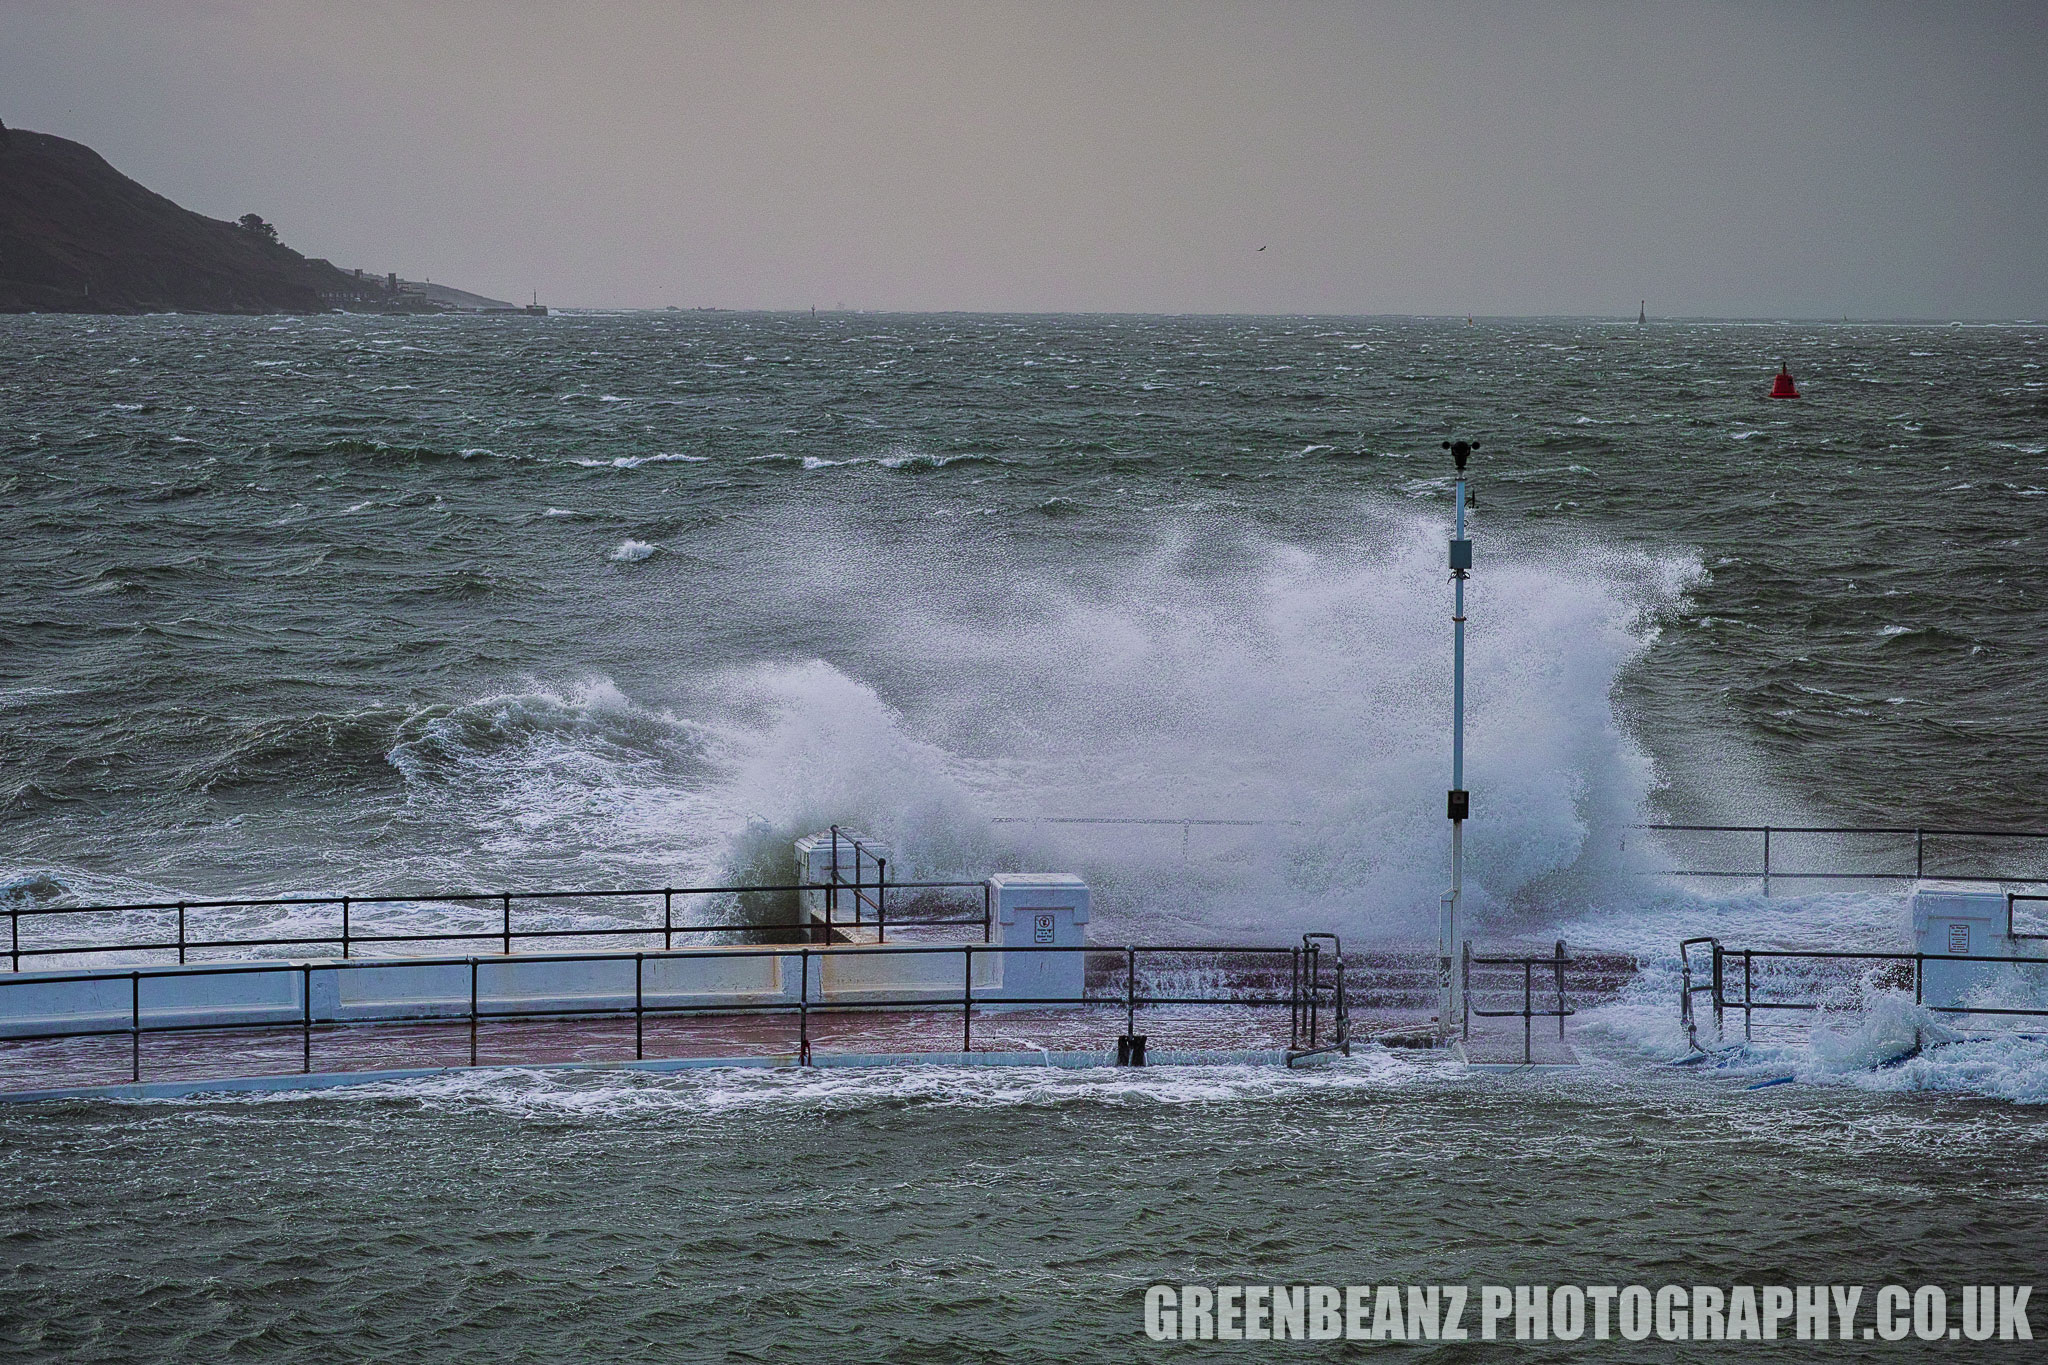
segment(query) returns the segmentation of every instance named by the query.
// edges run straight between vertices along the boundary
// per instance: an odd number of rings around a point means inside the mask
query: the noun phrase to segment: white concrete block
[[[1090,913],[1090,890],[1082,878],[1066,873],[1000,873],[989,878],[995,914],[998,945],[1017,948],[1080,948],[1087,944],[1086,926]],[[1085,980],[1086,954],[1079,952],[1012,952],[1001,954],[1002,998],[1079,1000]]]
[[[1911,900],[1913,933],[1917,952],[1933,956],[2032,957],[2029,946],[2009,938],[2005,889],[1984,884],[1929,880],[1916,883]],[[1967,994],[2002,970],[1994,963],[1926,961],[1922,968],[1922,1001],[1929,1006],[1955,1008],[1965,1006]]]
[[[841,826],[835,839],[831,830],[811,834],[794,841],[799,881],[819,885],[832,885],[835,867],[840,888],[833,899],[833,923],[871,923],[877,918],[876,893],[869,888],[856,893],[851,884],[858,882],[865,888],[879,880],[883,870],[878,863],[893,860],[893,848],[854,829]],[[821,890],[799,893],[805,922],[826,919],[827,893]]]

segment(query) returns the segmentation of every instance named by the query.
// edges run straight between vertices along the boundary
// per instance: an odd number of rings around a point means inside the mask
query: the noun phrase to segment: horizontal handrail
[[[1224,827],[1279,826],[1301,826],[1304,821],[1292,819],[1246,819],[1155,817],[1071,817],[1049,816],[1010,816],[1006,817],[990,817],[989,823],[1025,823],[1036,824]]]
[[[2048,839],[2048,831],[2014,830],[1987,830],[1926,826],[1904,827],[1852,826],[1728,825],[1707,825],[1664,823],[1637,823],[1630,827],[1635,829],[1694,832],[1825,834],[1852,835],[1860,834],[1909,835],[1917,834],[1952,837]]]
[[[758,924],[687,925],[674,922],[676,898],[831,891],[833,882],[790,883],[504,891],[447,891],[407,894],[247,897],[47,906],[2,906],[10,939],[5,949],[12,970],[20,971],[23,958],[118,952],[175,951],[181,956],[199,949],[293,947],[333,942],[347,958],[356,945],[496,938],[508,955],[521,940],[659,933],[666,949],[677,935],[742,932],[790,927]],[[187,917],[197,911],[338,908],[339,924],[331,932],[197,940],[187,933]],[[92,941],[68,944],[22,943],[23,927],[65,917],[126,913],[177,915],[177,938],[163,941]],[[515,925],[513,909],[538,903],[651,900],[660,899],[660,922],[642,925],[601,924],[572,928],[520,928]],[[370,908],[496,908],[496,927],[467,923],[418,933],[357,933],[352,916]],[[905,928],[984,925],[984,939],[989,936],[987,903],[978,918],[920,916],[896,917],[891,922]],[[933,880],[887,884],[915,890],[986,889],[985,881]]]
[[[446,892],[369,896],[346,894],[316,896],[119,903],[71,906],[9,908],[7,913],[24,916],[136,911],[159,911],[340,905],[344,900],[354,906],[425,904],[546,900],[559,900],[754,893],[792,893],[827,890],[829,882],[765,885],[489,892]],[[979,888],[982,881],[941,881],[889,882],[890,888]]]
[[[17,950],[20,958],[100,953],[215,949],[229,947],[274,947],[307,946],[341,941],[333,934],[255,939],[226,939],[45,946]],[[799,931],[800,925],[656,925],[646,926],[598,927],[555,929],[513,929],[513,940],[758,932]],[[504,938],[501,928],[478,928],[407,934],[350,934],[350,945]],[[983,922],[977,917],[968,919],[891,919],[891,927],[977,927]]]
[[[1761,861],[1754,866],[1667,868],[1662,874],[1682,878],[1760,879],[1764,895],[1769,896],[1773,880],[1865,882],[1914,881],[1928,876],[1930,840],[2048,840],[2048,830],[1991,830],[1928,826],[1765,825],[1725,825],[1649,822],[1634,824],[1631,828],[1653,832],[1761,836]],[[1773,836],[1879,837],[1890,838],[1910,836],[1913,872],[1863,869],[1848,871],[1834,869],[1792,870],[1773,864]],[[1970,880],[1991,880],[1990,874],[1949,869],[1937,875]],[[1881,850],[1863,852],[1864,859]]]
[[[1472,1019],[1521,1017],[1524,1025],[1524,1064],[1533,1064],[1533,1020],[1539,1017],[1556,1019],[1560,1044],[1565,1038],[1565,1019],[1576,1014],[1566,996],[1566,968],[1572,965],[1563,940],[1557,940],[1552,954],[1475,955],[1469,941],[1462,944],[1459,999],[1463,1015],[1461,1027],[1462,1036],[1469,1044],[1472,1034]],[[1474,967],[1520,968],[1522,1003],[1519,1009],[1493,1010],[1478,1008],[1472,1003],[1473,971]],[[1534,975],[1537,967],[1544,967],[1554,974],[1556,1009],[1537,1009],[1534,1005]]]
[[[721,947],[665,952],[575,952],[487,958],[471,955],[410,958],[218,963],[0,978],[0,988],[39,989],[58,984],[128,982],[130,998],[127,1026],[72,1028],[11,1035],[12,1042],[127,1035],[131,1040],[131,1079],[141,1081],[143,1035],[226,1031],[267,1032],[296,1027],[303,1035],[302,1071],[311,1073],[314,1029],[384,1023],[469,1024],[470,1065],[478,1064],[478,1025],[483,1021],[535,1018],[633,1018],[635,1059],[644,1059],[645,1019],[707,1013],[796,1015],[799,1032],[798,1064],[811,1063],[810,1013],[902,1008],[962,1011],[962,1047],[971,1052],[974,1005],[1121,1006],[1132,1032],[1139,1006],[1289,1007],[1291,1014],[1288,1059],[1320,1053],[1316,1022],[1322,991],[1314,946],[1280,947],[1265,944],[1139,945],[1006,945],[969,943],[949,945],[796,945]],[[470,978],[466,1013],[422,1016],[417,1007],[406,1013],[314,1020],[312,972],[342,973],[425,967],[466,967]],[[146,1022],[141,996],[144,981],[261,974],[300,976],[299,1019]],[[798,959],[797,999],[751,1000],[743,998],[650,1005],[645,994],[645,972],[648,961],[703,961],[707,959]],[[930,991],[829,1000],[812,998],[811,960],[850,956],[926,957],[959,954],[965,965],[958,997]],[[480,974],[486,967],[500,972],[580,961],[633,966],[632,1004],[494,1005],[480,1000]],[[1192,954],[1284,958],[1294,964],[1288,994],[1139,994],[1139,956]],[[973,966],[976,954],[1078,954],[1122,958],[1127,975],[1120,993],[1091,992],[1086,977],[1072,995],[976,995]],[[1339,1044],[1348,1044],[1342,958],[1338,955],[1331,997]],[[1142,1037],[1127,1051],[1142,1059]]]
[[[2048,957],[1883,950],[1795,949],[1727,947],[1711,936],[1686,939],[1681,945],[1680,1019],[1692,1049],[1705,1051],[1698,1042],[1693,1000],[1696,995],[1707,994],[1712,1005],[1717,1037],[1722,1035],[1724,1013],[1731,1008],[1743,1012],[1743,1038],[1750,1039],[1755,1011],[1818,1011],[1828,1007],[1819,1000],[1774,1000],[1757,998],[1754,970],[1757,960],[1829,962],[1910,963],[1913,1004],[1934,1014],[2048,1018],[2048,1009],[1965,1004],[1941,1005],[1926,1000],[1928,963],[2048,967]],[[1702,944],[1711,950],[1711,975],[1707,985],[1694,984],[1691,949]],[[1740,968],[1740,993],[1732,993],[1727,978],[1731,958]]]
[[[309,963],[318,970],[367,971],[458,965],[474,962],[491,967],[534,966],[585,961],[616,962],[633,959],[691,961],[830,955],[1041,954],[1185,954],[1286,956],[1300,951],[1292,947],[1267,945],[1161,945],[845,944],[793,944],[777,945],[723,946],[667,951],[558,953],[482,956],[472,954],[394,958],[318,959]],[[106,970],[36,974],[35,980],[20,982],[26,987],[133,977],[162,978],[296,971],[310,964],[303,960],[271,960],[116,968],[111,977]],[[15,983],[0,974],[0,991]]]

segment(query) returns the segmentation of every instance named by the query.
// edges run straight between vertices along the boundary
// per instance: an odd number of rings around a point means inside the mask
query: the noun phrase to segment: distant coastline
[[[275,229],[252,213],[234,224],[192,212],[120,173],[89,147],[57,136],[0,126],[0,313],[129,314],[171,312],[238,314],[349,312],[384,313],[532,313],[546,311],[434,284],[401,279],[394,273],[348,269],[294,251],[279,241]]]

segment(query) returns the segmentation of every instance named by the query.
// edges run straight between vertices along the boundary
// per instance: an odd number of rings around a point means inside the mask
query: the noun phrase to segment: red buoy
[[[1787,367],[1781,364],[1781,373],[1775,377],[1769,394],[1769,398],[1800,398],[1799,394],[1790,375]]]

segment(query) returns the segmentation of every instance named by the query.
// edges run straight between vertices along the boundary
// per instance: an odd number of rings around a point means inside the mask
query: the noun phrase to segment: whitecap
[[[616,468],[629,469],[652,463],[685,462],[707,462],[711,457],[673,452],[662,452],[656,454],[640,456],[624,456],[611,459],[575,459],[574,464],[590,468]]]
[[[656,553],[657,547],[649,543],[629,538],[616,547],[608,556],[611,561],[624,563],[645,561]]]

